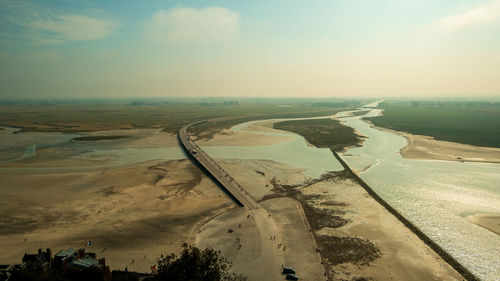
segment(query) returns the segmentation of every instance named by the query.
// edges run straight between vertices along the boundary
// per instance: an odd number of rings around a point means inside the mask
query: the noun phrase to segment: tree
[[[164,258],[160,259],[158,266],[158,274],[155,280],[162,281],[244,281],[248,279],[241,275],[232,274],[228,273],[232,265],[228,260],[217,251],[211,248],[206,248],[205,250],[201,250],[196,247],[185,244],[182,247],[184,248],[179,257],[172,253]]]

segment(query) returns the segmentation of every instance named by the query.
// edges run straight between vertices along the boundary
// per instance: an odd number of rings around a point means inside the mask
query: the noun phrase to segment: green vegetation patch
[[[354,132],[353,128],[343,125],[337,120],[327,118],[325,119],[319,119],[303,120],[279,122],[274,124],[274,128],[293,132],[301,135],[309,141],[314,146],[322,148],[332,148],[337,151],[342,151],[348,147],[357,146],[361,146],[362,138]]]
[[[356,111],[352,113],[354,117],[355,116],[360,116],[365,114],[369,112],[371,110],[363,110],[361,111]]]
[[[375,125],[400,131],[404,131],[413,134],[432,136],[436,139],[441,140],[486,147],[500,147],[500,106],[471,107],[458,105],[445,107],[441,106],[422,106],[419,102],[416,106],[413,102],[412,105],[387,105],[383,115],[378,117],[366,118]]]

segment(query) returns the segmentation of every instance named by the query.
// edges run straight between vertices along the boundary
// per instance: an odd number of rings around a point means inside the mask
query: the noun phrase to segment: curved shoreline
[[[467,280],[472,281],[477,281],[481,280],[478,278],[455,259],[417,227],[402,215],[394,208],[383,199],[365,182],[355,173],[352,170],[335,151],[331,149],[332,152],[335,157],[358,184],[364,188],[370,196],[374,199],[393,215],[402,223],[416,235],[427,245],[431,248],[444,260],[449,264]]]
[[[419,135],[415,135],[408,133],[374,125],[371,121],[361,118],[362,121],[366,122],[369,126],[378,130],[387,132],[401,136],[407,140],[407,144],[398,151],[404,158],[420,160],[439,160],[461,162],[494,163],[500,163],[500,148],[474,146],[455,142],[436,140],[431,136]]]

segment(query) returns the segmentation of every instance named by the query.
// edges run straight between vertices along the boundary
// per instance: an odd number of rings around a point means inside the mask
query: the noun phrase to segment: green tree
[[[155,280],[162,281],[244,281],[248,279],[241,275],[232,274],[228,273],[232,265],[220,252],[210,248],[206,248],[205,250],[201,250],[196,247],[183,244],[183,250],[180,256],[178,257],[173,253],[160,260],[158,267],[158,274]]]

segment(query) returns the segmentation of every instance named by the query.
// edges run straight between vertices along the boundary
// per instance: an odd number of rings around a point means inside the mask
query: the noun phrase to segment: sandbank
[[[461,275],[457,272],[429,247],[370,196],[366,192],[362,187],[348,179],[338,179],[331,181],[317,183],[302,190],[304,194],[309,195],[322,194],[322,196],[315,199],[313,205],[318,208],[332,210],[350,222],[337,228],[325,227],[317,231],[317,234],[336,237],[366,240],[380,250],[380,257],[369,262],[359,261],[339,263],[335,264],[329,263],[330,273],[334,276],[334,280],[341,280],[350,279],[355,276],[376,280],[462,280]]]
[[[105,258],[111,269],[123,269],[127,266],[130,271],[149,272],[151,264],[156,264],[159,256],[181,251],[182,242],[192,243],[196,228],[214,216],[236,206],[216,184],[188,160],[176,160],[172,161],[154,160],[120,167],[81,169],[93,161],[75,158],[81,151],[71,148],[74,144],[61,147],[50,147],[38,149],[36,157],[2,164],[0,188],[0,260],[1,264],[20,263],[24,252],[34,253],[40,248],[51,248],[54,252],[70,248],[83,248],[88,240],[93,242],[87,250]],[[125,139],[96,141],[96,146],[105,148],[154,147],[177,144],[176,136],[156,130],[139,129],[88,133],[83,135],[115,134],[131,136]],[[23,169],[30,166],[45,167],[50,169]],[[53,170],[49,167],[69,167],[65,170],[59,169]],[[99,164],[103,161],[95,158]]]
[[[500,215],[496,214],[474,214],[476,215],[468,216],[467,219],[468,220],[479,226],[489,230],[490,231],[498,235],[500,235]]]
[[[226,129],[214,135],[214,137],[208,140],[197,140],[197,143],[202,146],[247,146],[270,145],[293,140],[294,137],[288,132],[273,129],[271,124],[278,122],[282,119],[274,119],[272,120],[268,120],[258,121],[251,124],[243,130],[239,131],[233,131]],[[263,134],[259,132],[270,133],[277,133],[281,135],[278,135]]]

